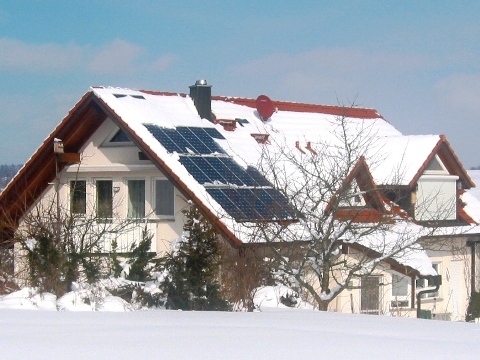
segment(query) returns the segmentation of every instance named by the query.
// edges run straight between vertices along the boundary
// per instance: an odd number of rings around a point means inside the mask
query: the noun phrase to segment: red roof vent
[[[265,121],[272,116],[272,115],[275,111],[275,108],[272,101],[271,102],[270,98],[265,95],[260,95],[256,100],[256,107],[259,114],[262,120]]]

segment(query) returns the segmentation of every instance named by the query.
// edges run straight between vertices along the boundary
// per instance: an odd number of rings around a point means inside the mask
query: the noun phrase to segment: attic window
[[[123,130],[116,128],[118,129],[109,135],[102,145],[105,146],[129,146],[133,145],[133,143],[128,136]]]
[[[126,134],[123,130],[119,129],[115,134],[110,140],[111,144],[112,143],[131,142],[127,135]]]
[[[448,174],[448,172],[446,168],[438,156],[439,155],[435,155],[435,156],[430,162],[427,166],[425,170],[425,173],[432,174]]]
[[[126,96],[126,94],[112,94],[117,98],[127,97]]]
[[[141,99],[145,100],[145,97],[141,95],[129,95],[132,97],[136,99]]]

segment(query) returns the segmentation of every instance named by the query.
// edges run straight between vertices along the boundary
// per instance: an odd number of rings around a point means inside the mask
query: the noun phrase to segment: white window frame
[[[87,190],[89,186],[89,181],[88,183],[87,179],[81,178],[74,178],[72,179],[68,179],[68,208],[70,213],[75,216],[84,217],[87,215],[88,207],[88,192]],[[83,212],[73,212],[73,200],[72,183],[76,183],[78,182],[84,182],[85,184],[85,195],[84,193],[85,200],[84,198],[85,204],[85,211]]]
[[[459,177],[454,175],[428,174],[424,174],[419,179],[417,183],[417,188],[415,208],[415,219],[420,221],[453,220],[457,219],[457,181]]]
[[[134,146],[135,144],[130,140],[131,141],[116,142],[112,142],[112,140],[119,131],[123,131],[123,130],[117,127],[116,127],[114,131],[112,131],[109,135],[103,142],[100,147],[117,147]]]
[[[166,178],[165,178],[155,177],[157,178],[153,178],[152,183],[153,190],[152,192],[153,196],[152,203],[153,213],[156,219],[174,220],[175,219],[176,209],[175,198],[175,194],[176,190],[175,187],[171,181]],[[158,181],[165,182],[171,184],[172,188],[172,195],[171,193],[172,198],[170,199],[172,203],[172,210],[170,214],[158,214],[157,211],[157,198],[158,194],[157,183]]]
[[[420,291],[433,287],[433,285],[430,285],[428,279],[417,279],[416,284],[416,289],[417,293]],[[438,291],[431,293],[427,293],[422,295],[421,298],[424,299],[436,299],[440,298],[440,292],[441,286]],[[439,275],[441,274],[441,262],[434,262],[433,261],[432,266]]]
[[[114,182],[112,178],[105,178],[102,177],[98,178],[94,178],[93,181],[94,188],[93,195],[94,193],[95,214],[96,219],[97,217],[97,222],[111,222],[113,221],[114,213]],[[99,181],[110,181],[112,185],[111,204],[111,217],[102,218],[99,214],[98,203],[98,187],[97,185]]]
[[[137,177],[134,177],[130,178],[126,178],[124,179],[124,183],[126,191],[126,217],[129,219],[138,220],[142,220],[146,218],[147,216],[147,183],[145,178]],[[132,217],[130,213],[131,208],[130,195],[130,191],[129,182],[131,181],[143,181],[144,185],[143,207],[144,216],[142,217]]]
[[[412,290],[411,287],[412,281],[411,277],[398,273],[394,271],[391,271],[391,298],[390,307],[395,309],[404,308],[411,308],[411,294]],[[396,288],[398,288],[395,284],[402,283],[406,283],[407,287],[406,295],[396,295],[395,292]]]

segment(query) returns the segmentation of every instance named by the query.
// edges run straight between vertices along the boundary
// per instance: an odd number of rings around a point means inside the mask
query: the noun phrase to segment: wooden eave
[[[389,265],[391,269],[409,277],[417,276],[420,277],[424,277],[419,271],[409,266],[404,265],[395,260],[391,258],[386,258],[382,260]],[[351,248],[362,253],[371,258],[375,258],[376,259],[381,257],[383,255],[378,252],[368,248],[360,244],[356,243],[347,243],[346,245]]]
[[[31,207],[56,177],[56,163],[53,148],[54,138],[62,139],[66,153],[78,153],[85,142],[98,128],[107,117],[95,104],[95,98],[92,92],[87,92],[42,144],[16,175],[0,195],[0,211],[4,220],[2,234],[11,234],[12,230],[17,227],[25,211]],[[58,162],[58,168],[59,172],[65,167],[66,163]],[[0,237],[0,243],[6,239]]]
[[[409,188],[413,189],[419,179],[425,171],[428,165],[437,154],[447,169],[450,174],[459,176],[465,190],[475,186],[475,185],[449,143],[444,135],[441,135],[439,140],[429,155],[415,175],[409,184]]]
[[[53,143],[55,138],[62,139],[65,151],[69,153],[78,153],[86,142],[106,119],[109,118],[130,137],[132,141],[172,182],[184,195],[198,205],[205,216],[209,218],[234,248],[240,248],[243,244],[228,228],[185,184],[145,142],[131,130],[121,117],[102,100],[89,90],[42,144],[34,154],[26,163],[0,195],[0,214],[3,220],[0,224],[0,243],[7,240],[13,233],[25,212],[29,209],[55,179],[56,175],[56,166],[55,155],[53,151]],[[58,171],[61,172],[66,165],[65,163],[59,163]],[[174,95],[169,93],[165,95]]]

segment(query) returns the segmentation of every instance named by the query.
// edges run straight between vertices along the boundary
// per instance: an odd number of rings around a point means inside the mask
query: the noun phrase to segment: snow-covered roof
[[[218,203],[212,196],[211,188],[199,182],[181,159],[181,154],[167,150],[147,127],[152,125],[168,129],[174,129],[180,127],[196,127],[216,129],[222,138],[217,137],[215,141],[225,150],[226,154],[242,167],[255,166],[259,163],[262,147],[251,134],[266,134],[270,142],[282,143],[299,148],[299,154],[310,144],[328,143],[333,145],[342,140],[337,135],[340,130],[354,134],[363,133],[372,140],[363,155],[367,158],[374,181],[378,184],[394,183],[401,185],[407,185],[417,173],[440,140],[439,135],[415,136],[404,136],[381,116],[365,118],[357,117],[342,117],[340,125],[338,116],[322,112],[294,111],[277,109],[266,121],[262,120],[254,107],[241,104],[229,98],[222,99],[217,96],[211,103],[212,112],[217,120],[235,121],[235,131],[226,131],[222,125],[213,123],[205,119],[201,119],[191,98],[182,94],[166,94],[162,95],[119,88],[92,88],[93,93],[105,102],[146,145],[161,157],[170,170],[183,181],[185,185],[225,223],[240,240],[248,241],[250,234],[249,228],[233,220],[224,204]],[[407,253],[397,254],[396,259],[399,263],[415,268],[425,275],[430,275],[434,272],[423,250],[416,249]],[[396,173],[395,179],[391,178]]]
[[[309,151],[314,152],[318,144],[342,145],[338,134],[355,137],[360,133],[369,139],[360,155],[364,156],[374,181],[377,185],[408,185],[417,174],[443,137],[436,135],[404,136],[373,109],[344,108],[291,103],[282,103],[268,119],[262,120],[251,99],[212,97],[211,110],[218,124],[200,117],[192,99],[186,94],[160,93],[119,88],[93,87],[69,114],[82,111],[81,102],[91,96],[95,97],[111,117],[121,122],[123,128],[156,158],[185,189],[237,239],[243,242],[249,241],[251,233],[248,221],[258,219],[258,213],[252,215],[250,209],[242,209],[238,203],[243,199],[228,199],[231,194],[248,194],[259,199],[261,205],[258,209],[269,221],[296,220],[299,214],[293,212],[284,198],[255,170],[261,158],[263,146],[251,135],[256,134],[268,136],[268,142],[292,147],[298,156]],[[197,151],[189,145],[179,145],[181,150],[170,149],[162,139],[167,131],[202,129],[209,135],[208,140],[211,152]],[[239,168],[238,181],[220,175],[221,180],[203,183],[195,172],[195,162],[206,158],[227,163]],[[60,135],[65,119],[38,150],[47,149],[51,137]],[[223,119],[235,123],[235,131],[229,131],[220,124]],[[265,211],[268,200],[275,203],[280,211]],[[397,260],[405,265],[414,265],[416,260],[408,261],[401,257]],[[254,178],[251,183],[241,180],[242,176]],[[34,154],[28,163],[34,163],[38,155]],[[417,259],[425,257],[420,248]],[[229,200],[237,210],[229,209]],[[417,262],[416,269],[421,267]]]

